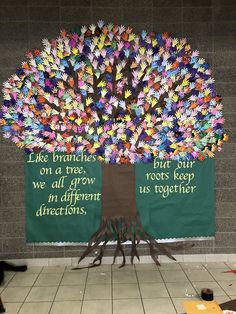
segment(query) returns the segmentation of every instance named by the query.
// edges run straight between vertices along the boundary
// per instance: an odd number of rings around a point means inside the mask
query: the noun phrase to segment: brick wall
[[[209,62],[213,69],[218,93],[224,97],[224,115],[226,119],[226,128],[232,139],[224,147],[224,152],[216,157],[217,232],[215,241],[209,241],[197,242],[194,248],[185,253],[236,253],[236,123],[236,26],[236,1],[230,0],[123,0],[0,0],[0,83],[4,81],[11,75],[24,59],[24,52],[35,47],[41,47],[41,39],[46,37],[51,38],[57,35],[61,28],[71,29],[74,25],[91,23],[103,18],[107,22],[119,23],[130,25],[137,31],[142,29],[158,31],[167,31],[178,37],[186,36],[194,48],[200,50],[200,55]],[[25,242],[24,191],[24,176],[23,153],[10,142],[0,138],[0,259],[13,258],[54,257],[67,257],[78,256],[79,247],[47,247],[27,246]],[[141,253],[146,254],[147,250],[144,246]],[[108,255],[112,252],[108,251]]]

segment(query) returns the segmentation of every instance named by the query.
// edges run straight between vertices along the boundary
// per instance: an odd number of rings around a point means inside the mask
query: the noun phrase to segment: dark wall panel
[[[223,154],[218,154],[216,160],[217,233],[215,241],[206,241],[196,242],[194,248],[183,253],[187,254],[226,253],[236,253],[236,109],[236,68],[235,64],[236,52],[236,2],[231,0],[117,0],[0,0],[0,84],[11,75],[24,59],[24,52],[35,47],[41,47],[41,39],[46,37],[51,38],[57,35],[61,28],[69,29],[78,24],[91,23],[103,18],[106,22],[120,23],[130,25],[137,31],[143,29],[160,32],[167,31],[178,37],[186,37],[194,49],[199,49],[201,54],[211,65],[217,86],[217,91],[224,97],[224,111],[226,119],[226,128],[231,138],[230,142],[225,145]],[[23,153],[7,140],[3,139],[0,133],[0,259],[13,258],[52,257],[67,257],[78,256],[81,251],[80,247],[41,247],[27,246],[25,240],[25,225]],[[148,254],[148,250],[143,245],[140,254]],[[112,254],[113,249],[109,248],[106,255]]]

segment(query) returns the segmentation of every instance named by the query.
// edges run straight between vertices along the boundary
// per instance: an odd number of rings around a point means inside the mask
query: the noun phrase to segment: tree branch
[[[52,109],[58,112],[59,114],[60,112],[60,107],[56,106],[55,104],[50,102],[45,98],[44,99],[44,103],[46,104]]]
[[[78,82],[78,76],[77,72],[75,72],[73,67],[71,63],[70,62],[69,67],[70,73],[74,81],[74,89],[76,93],[79,93]]]
[[[145,114],[152,112],[150,111],[157,108],[160,107],[160,108],[165,106],[166,104],[167,103],[163,100],[167,97],[168,97],[168,93],[171,91],[170,90],[166,91],[164,94],[163,93],[160,97],[156,105],[152,107],[150,105],[149,109],[143,114]],[[174,90],[174,92],[176,88],[184,81],[185,77],[182,78],[178,80],[174,83],[173,84],[171,88],[171,90]]]

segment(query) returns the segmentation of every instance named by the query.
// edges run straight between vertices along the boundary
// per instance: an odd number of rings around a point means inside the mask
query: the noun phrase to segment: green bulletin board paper
[[[144,228],[157,239],[192,237],[201,237],[214,236],[215,232],[215,205],[214,182],[214,160],[208,159],[203,162],[197,161],[180,162],[174,161],[156,161],[156,164],[139,164],[136,168],[137,204],[140,214],[142,223]],[[150,190],[149,194],[144,192]]]
[[[101,211],[101,168],[99,163],[93,160],[92,156],[80,156],[60,154],[43,154],[34,154],[26,156],[26,210],[26,231],[28,243],[47,242],[87,242],[92,234],[98,227],[100,223]],[[75,203],[75,194],[77,198],[81,196],[87,198]],[[78,160],[65,161],[68,158],[74,158]]]
[[[50,154],[41,153],[37,154],[26,155],[25,169],[26,175],[26,231],[28,243],[57,242],[88,242],[92,234],[98,229],[101,219],[101,189],[102,177],[101,164],[95,160],[93,156],[80,155]],[[144,229],[158,239],[213,236],[215,231],[215,207],[214,184],[214,160],[208,160],[201,162],[185,162],[186,169],[180,162],[155,160],[152,164],[135,164],[136,184],[136,196],[137,206]],[[80,198],[79,202],[74,200]]]

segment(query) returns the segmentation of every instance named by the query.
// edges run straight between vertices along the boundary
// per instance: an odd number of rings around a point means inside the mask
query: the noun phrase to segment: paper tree
[[[126,263],[122,244],[128,240],[132,241],[131,260],[138,255],[136,247],[140,240],[147,240],[153,260],[158,264],[157,255],[158,249],[171,257],[167,248],[145,232],[139,219],[135,201],[135,183],[134,164],[151,162],[156,158],[172,160],[203,160],[207,157],[213,157],[216,150],[221,150],[222,142],[228,138],[222,131],[223,123],[221,97],[216,94],[214,83],[208,64],[199,55],[198,51],[193,51],[185,39],[172,38],[166,33],[148,33],[144,31],[136,35],[132,29],[99,21],[96,25],[78,27],[74,33],[61,32],[59,37],[53,40],[43,39],[44,49],[27,52],[28,61],[22,63],[22,67],[4,83],[4,101],[0,118],[4,136],[11,139],[18,147],[22,147],[27,152],[61,152],[77,154],[83,152],[97,156],[97,160],[102,161],[103,175],[102,206],[103,210],[102,221],[98,231],[92,236],[87,248],[80,260],[100,245],[100,252],[93,264],[100,263],[108,240],[117,240],[115,257],[120,251],[124,258],[122,266]]]

